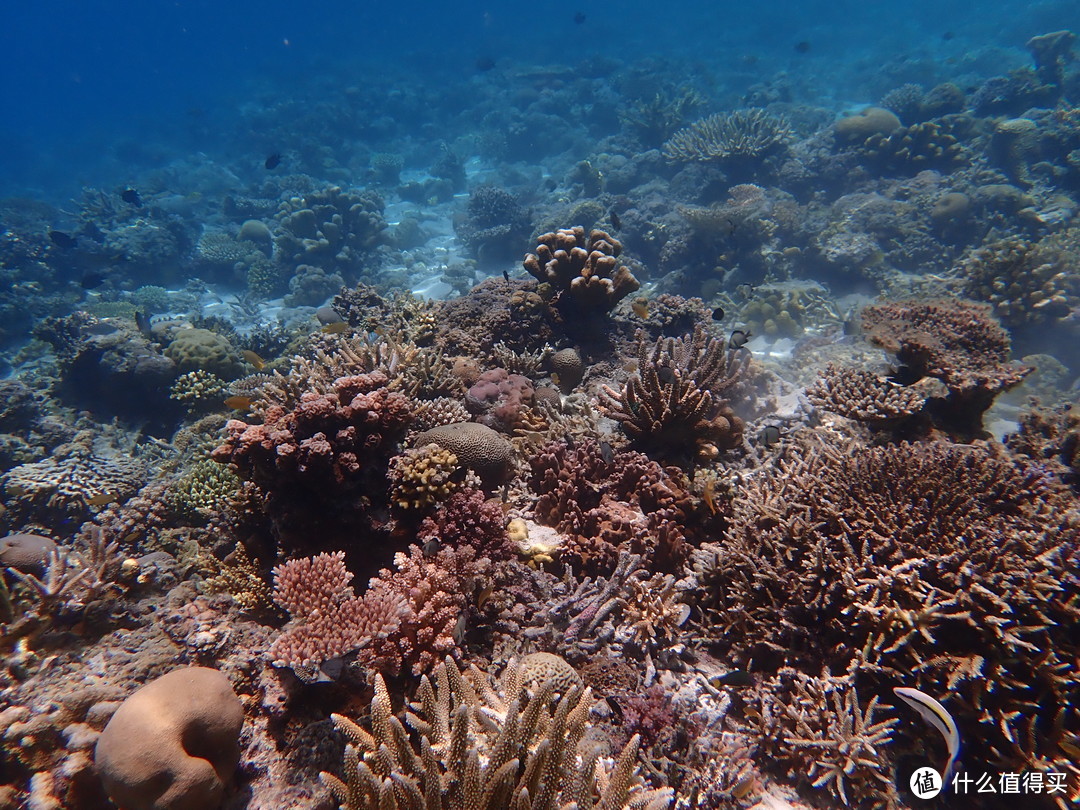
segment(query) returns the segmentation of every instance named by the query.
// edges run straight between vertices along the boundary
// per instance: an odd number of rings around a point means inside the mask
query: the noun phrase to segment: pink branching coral
[[[902,366],[902,382],[910,383],[928,376],[941,380],[949,390],[948,398],[937,403],[936,415],[946,428],[963,435],[977,435],[981,429],[981,415],[989,408],[997,394],[1021,382],[1032,369],[1009,362],[1010,344],[1008,333],[992,318],[990,306],[963,301],[935,302],[903,301],[865,307],[862,313],[862,325],[870,340],[895,355]]]
[[[269,655],[276,666],[290,667],[304,679],[312,679],[335,660],[348,658],[354,665],[396,676],[407,670],[417,674],[429,669],[443,657],[457,651],[456,633],[468,600],[471,582],[485,571],[489,562],[469,548],[443,548],[429,558],[417,546],[411,546],[408,554],[397,553],[393,570],[384,569],[370,581],[368,590],[359,598],[349,584],[353,576],[345,566],[343,551],[289,561],[275,569],[274,599],[293,619],[271,647]]]
[[[381,496],[385,489],[387,461],[410,421],[408,398],[387,388],[388,376],[380,370],[365,374],[338,378],[327,393],[305,392],[291,411],[276,403],[265,410],[263,424],[251,424],[235,419],[226,423],[227,440],[211,454],[216,461],[234,464],[241,477],[259,485],[267,495],[267,509],[284,531],[309,534],[337,521],[350,526],[353,522],[348,513],[362,497]]]
[[[514,557],[515,549],[507,539],[506,518],[498,503],[485,500],[484,492],[474,489],[463,489],[456,492],[445,501],[434,515],[425,518],[418,533],[418,541],[435,540],[441,544],[456,546],[469,545],[482,555],[495,559],[508,559]]]
[[[725,348],[725,341],[709,336],[700,326],[690,335],[677,339],[661,339],[650,348],[642,334],[638,335],[638,369],[620,392],[604,385],[600,404],[636,444],[667,457],[684,455],[691,451],[710,459],[721,450],[737,446],[742,439],[743,422],[732,411],[728,400],[749,362],[749,353]]]

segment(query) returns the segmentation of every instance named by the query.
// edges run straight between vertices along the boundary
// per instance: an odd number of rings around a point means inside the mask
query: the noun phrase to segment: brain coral
[[[418,447],[431,443],[452,451],[460,462],[477,473],[487,483],[501,482],[510,470],[512,446],[508,440],[487,426],[470,422],[436,426],[418,435],[414,441]]]
[[[220,671],[201,667],[188,667],[171,671],[140,688],[123,702],[100,735],[95,751],[95,764],[109,797],[126,810],[211,810],[219,806],[240,754],[239,737],[243,721],[243,709],[228,680]]]
[[[210,372],[225,380],[233,380],[243,375],[245,371],[244,361],[238,352],[224,336],[206,329],[181,329],[176,332],[176,336],[165,350],[165,354],[174,361],[181,372],[188,372],[200,369]]]

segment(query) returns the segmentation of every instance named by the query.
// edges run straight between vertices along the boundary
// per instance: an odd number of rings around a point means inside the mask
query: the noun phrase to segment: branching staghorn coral
[[[694,161],[722,160],[740,157],[759,157],[778,150],[784,146],[793,135],[785,118],[772,115],[759,109],[750,109],[710,115],[675,133],[662,149],[669,160]]]
[[[710,336],[699,325],[690,336],[660,339],[650,349],[642,333],[638,334],[638,369],[620,392],[603,385],[600,404],[609,417],[618,421],[634,443],[666,457],[677,457],[691,450],[706,458],[714,457],[722,450],[737,446],[742,437],[743,421],[731,411],[728,399],[750,361],[750,353],[726,348],[724,340]]]
[[[788,670],[761,692],[761,705],[751,708],[749,714],[760,722],[764,752],[774,759],[789,763],[803,771],[813,787],[827,789],[848,807],[856,799],[856,806],[896,806],[896,791],[885,752],[898,719],[876,720],[875,716],[881,709],[876,696],[863,706],[850,676],[832,676],[826,672],[813,676]]]
[[[341,715],[333,715],[334,723],[349,741],[345,756],[345,780],[325,772],[320,776],[343,810],[555,810],[572,804],[581,810],[618,810],[625,807],[658,810],[671,804],[671,789],[647,787],[637,772],[638,737],[632,738],[614,763],[603,763],[596,748],[579,746],[586,731],[592,702],[590,689],[572,688],[553,704],[550,680],[530,693],[524,690],[520,667],[512,661],[499,685],[475,667],[463,674],[450,659],[437,667],[432,678],[422,677],[416,700],[402,721],[393,715],[389,693],[381,677],[376,678],[369,731]]]
[[[1041,467],[1014,459],[990,445],[910,444],[850,450],[822,445],[794,448],[772,473],[755,478],[740,493],[730,534],[711,549],[717,558],[706,566],[714,608],[706,607],[711,633],[733,647],[731,653],[764,669],[795,665],[805,672],[850,665],[876,689],[899,678],[932,694],[949,694],[951,708],[979,760],[1006,771],[1055,767],[1073,772],[1057,744],[1080,733],[1076,683],[1064,674],[1079,652],[1068,630],[1080,617],[1079,585],[1073,572],[1080,527],[1075,499]]]

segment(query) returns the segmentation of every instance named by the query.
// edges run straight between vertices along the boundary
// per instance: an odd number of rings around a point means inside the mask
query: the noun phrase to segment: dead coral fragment
[[[792,136],[792,131],[784,118],[766,113],[758,108],[724,113],[717,113],[700,120],[677,132],[663,147],[664,154],[669,160],[696,161],[722,160],[738,157],[759,157],[778,150],[787,144]]]
[[[699,326],[693,334],[679,339],[660,339],[649,349],[641,333],[638,339],[638,369],[620,392],[603,385],[600,404],[609,417],[621,423],[624,431],[635,443],[669,457],[691,450],[714,456],[717,449],[728,449],[738,445],[742,438],[743,423],[732,411],[726,397],[731,393],[749,363],[749,353],[725,349],[725,341],[710,336]]]
[[[593,230],[586,239],[584,227],[576,226],[540,236],[536,253],[526,255],[523,265],[527,271],[540,281],[549,285],[556,298],[554,304],[564,315],[569,307],[581,313],[609,312],[623,298],[641,286],[627,266],[618,264],[617,258],[622,251],[622,245],[617,239],[600,230]]]
[[[394,716],[386,684],[377,676],[371,708],[371,732],[339,714],[332,719],[349,740],[344,761],[346,781],[326,772],[320,776],[344,810],[496,810],[503,808],[554,810],[574,803],[580,809],[613,810],[631,807],[658,810],[671,804],[670,788],[649,789],[637,774],[638,737],[632,738],[614,763],[603,763],[596,749],[578,751],[586,731],[592,702],[590,690],[574,687],[553,704],[551,683],[541,686],[530,698],[523,694],[519,667],[512,662],[500,686],[475,668],[463,675],[449,659],[433,673],[433,679],[422,678],[417,699],[402,721]],[[414,731],[420,742],[411,740],[406,725]]]
[[[902,386],[882,378],[871,372],[838,366],[830,363],[817,381],[806,392],[809,399],[816,407],[839,414],[847,418],[869,423],[882,423],[919,413],[927,397],[915,389]]]

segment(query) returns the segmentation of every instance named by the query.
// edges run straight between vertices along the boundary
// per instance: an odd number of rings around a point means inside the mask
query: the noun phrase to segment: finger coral
[[[638,774],[638,737],[634,736],[614,761],[601,759],[598,748],[581,743],[589,728],[590,689],[572,688],[553,703],[551,681],[530,696],[524,694],[519,666],[512,662],[500,685],[475,668],[462,674],[451,660],[439,665],[432,678],[422,677],[417,699],[404,714],[404,723],[394,715],[385,683],[378,677],[371,707],[370,731],[338,714],[332,720],[349,741],[344,760],[345,781],[327,772],[320,775],[343,810],[434,810],[447,807],[475,810],[528,807],[543,810],[572,806],[585,810],[618,810],[629,807],[656,810],[670,806],[672,795],[669,788],[650,788]],[[406,726],[414,731],[420,742],[411,741]]]
[[[620,392],[606,385],[602,386],[601,405],[609,417],[617,421],[634,443],[665,458],[683,458],[694,453],[707,458],[738,445],[742,438],[743,422],[731,409],[728,399],[749,363],[750,355],[737,349],[726,349],[725,341],[711,336],[698,326],[692,335],[676,339],[661,339],[650,348],[641,334],[638,340],[638,369]]]
[[[639,288],[640,284],[627,267],[618,263],[618,257],[622,251],[621,243],[603,231],[593,230],[587,237],[582,226],[540,235],[536,253],[525,255],[524,268],[542,283],[549,286],[549,296],[554,306],[564,318],[606,313],[625,297]]]

